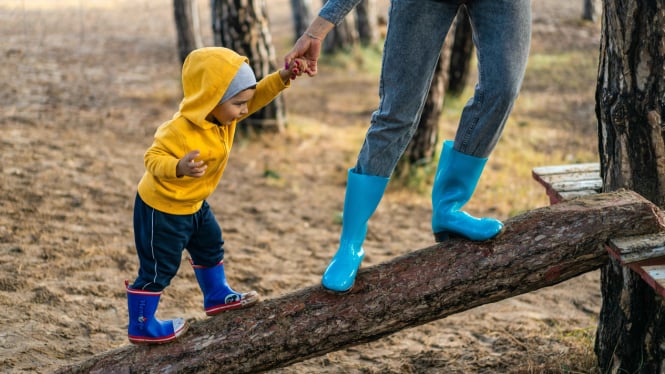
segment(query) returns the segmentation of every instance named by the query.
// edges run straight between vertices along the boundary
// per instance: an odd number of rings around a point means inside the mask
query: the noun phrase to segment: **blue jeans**
[[[384,47],[381,78],[379,89],[380,101],[378,109],[372,115],[371,124],[358,157],[354,172],[361,174],[389,177],[410,141],[417,128],[444,40],[461,1],[429,0],[392,0],[389,15],[389,24]],[[454,149],[465,154],[482,158],[487,158],[497,144],[522,83],[529,53],[531,30],[531,0],[471,0],[466,3],[473,30],[473,40],[476,48],[479,78],[473,96],[463,109],[454,141]]]

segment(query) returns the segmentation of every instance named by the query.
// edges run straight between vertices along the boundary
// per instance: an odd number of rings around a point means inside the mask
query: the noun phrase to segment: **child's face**
[[[256,89],[247,89],[242,91],[220,105],[218,105],[213,109],[212,114],[217,120],[221,124],[225,125],[230,123],[234,120],[236,120],[242,117],[248,113],[248,103],[253,97],[255,93]]]

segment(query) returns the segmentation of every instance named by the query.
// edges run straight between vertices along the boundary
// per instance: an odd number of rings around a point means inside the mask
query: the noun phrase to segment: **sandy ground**
[[[123,280],[134,278],[137,268],[131,223],[135,186],[143,171],[142,156],[157,126],[172,115],[180,99],[178,63],[170,0],[128,0],[68,1],[5,1],[0,4],[0,82],[0,152],[0,307],[0,372],[48,372],[126,343],[127,308]],[[220,188],[209,200],[224,230],[227,275],[232,286],[240,290],[256,289],[265,299],[318,283],[323,270],[336,248],[339,232],[338,218],[343,202],[346,169],[352,166],[370,114],[376,104],[377,78],[355,71],[330,70],[313,79],[300,78],[285,95],[290,123],[287,133],[237,142]],[[478,308],[365,344],[279,369],[275,373],[336,372],[357,373],[501,373],[582,372],[588,359],[601,298],[597,271],[555,286]],[[429,197],[390,188],[370,223],[364,265],[376,264],[406,252],[431,245]],[[534,51],[550,48],[576,48],[596,55],[599,28],[578,22],[582,1],[567,5],[545,0],[534,3]],[[184,259],[181,270],[162,298],[158,315],[203,319],[202,297],[191,269]],[[276,37],[279,60],[285,51],[284,36],[291,32],[287,0],[271,1],[268,7]],[[566,114],[585,123],[593,109],[593,98],[578,98],[579,110]],[[512,183],[533,183],[539,198],[529,200],[534,208],[548,203],[531,179]],[[491,214],[506,219],[510,211],[495,208]],[[477,205],[473,213],[485,213]]]

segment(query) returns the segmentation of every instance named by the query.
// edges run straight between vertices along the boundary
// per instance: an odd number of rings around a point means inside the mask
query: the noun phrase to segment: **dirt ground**
[[[28,1],[11,0],[0,2],[0,82],[0,145],[2,161],[0,165],[0,372],[47,372],[126,344],[127,309],[123,280],[134,278],[137,270],[131,220],[135,186],[143,171],[142,157],[156,127],[173,114],[180,99],[179,74],[171,0]],[[318,283],[323,270],[336,249],[347,168],[352,166],[377,98],[377,77],[357,69],[341,69],[330,66],[313,79],[299,78],[285,94],[289,123],[287,133],[237,141],[224,178],[210,202],[222,226],[226,243],[226,267],[230,285],[239,290],[255,289],[266,299]],[[383,338],[273,371],[277,373],[539,373],[590,372],[593,367],[592,342],[601,300],[598,272],[591,272],[562,284],[488,305]],[[584,147],[594,151],[593,82],[581,82],[585,92],[560,92],[556,82],[541,87],[529,69],[521,98],[549,95],[540,107],[522,98],[514,110],[521,123],[540,123],[569,131],[569,137],[550,139],[536,147],[543,160],[558,161],[547,153],[554,149]],[[391,187],[370,222],[364,266],[379,263],[409,251],[431,245],[429,195]],[[533,54],[554,54],[563,51],[581,51],[594,59],[598,52],[599,26],[579,21],[582,2],[543,0],[534,2]],[[516,199],[532,208],[547,205],[543,192],[529,176],[512,175],[513,169],[490,167],[491,173],[503,173],[492,189],[485,180],[477,192],[471,212],[507,219],[515,210],[490,201]],[[206,319],[194,273],[184,259],[179,273],[164,293],[158,313],[162,318],[181,316],[191,320]],[[279,62],[287,49],[291,30],[287,0],[270,0],[268,6]],[[520,136],[518,130],[508,130],[493,162]],[[506,192],[518,184],[531,192],[514,196]],[[455,123],[445,123],[449,135]]]

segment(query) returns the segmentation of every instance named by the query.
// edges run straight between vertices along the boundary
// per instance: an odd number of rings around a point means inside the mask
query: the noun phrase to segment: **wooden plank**
[[[657,264],[665,264],[665,232],[657,232],[659,233],[637,236],[633,236],[611,239],[608,243],[609,247],[614,251],[615,257],[619,259],[622,264],[652,265]]]
[[[585,163],[583,164],[560,165],[537,167],[532,170],[532,175],[535,180],[545,187],[548,196],[551,204],[555,204],[565,200],[593,194],[601,192],[602,188],[602,180],[600,176],[600,163]]]
[[[605,246],[610,255],[617,259],[622,265],[626,266],[636,273],[659,294],[665,298],[665,232],[638,236],[632,236],[610,239]],[[585,164],[561,165],[538,167],[532,170],[533,178],[545,187],[551,205],[576,198],[595,194],[602,191],[602,179],[600,175],[600,163],[587,163]]]
[[[545,166],[533,168],[533,172],[539,175],[543,176],[559,174],[584,173],[590,172],[594,172],[600,175],[600,163],[581,163],[579,164],[556,165],[550,166]]]
[[[655,289],[661,296],[665,296],[665,266],[661,265],[656,266],[646,266],[641,268],[645,274],[641,274],[643,279]]]
[[[665,231],[652,234],[622,237],[610,239],[606,245],[607,251],[623,265],[626,266],[636,273],[660,295],[665,297]]]
[[[546,187],[546,193],[548,196],[550,201],[550,205],[553,205],[563,201],[570,200],[575,198],[593,195],[600,192],[592,189],[581,190],[565,191],[558,191],[550,187]]]
[[[558,193],[558,200],[561,201],[570,200],[575,198],[587,196],[592,195],[599,193],[598,191],[594,190],[579,190],[581,191],[576,191],[562,192]]]
[[[551,183],[551,188],[559,192],[573,191],[588,190],[599,192],[602,187],[602,180],[599,178],[595,180],[570,180]]]
[[[549,184],[553,184],[562,182],[579,181],[602,181],[600,175],[597,171],[587,172],[581,172],[557,174],[553,174],[545,175],[539,174],[534,171],[532,172],[535,173],[544,181]]]

